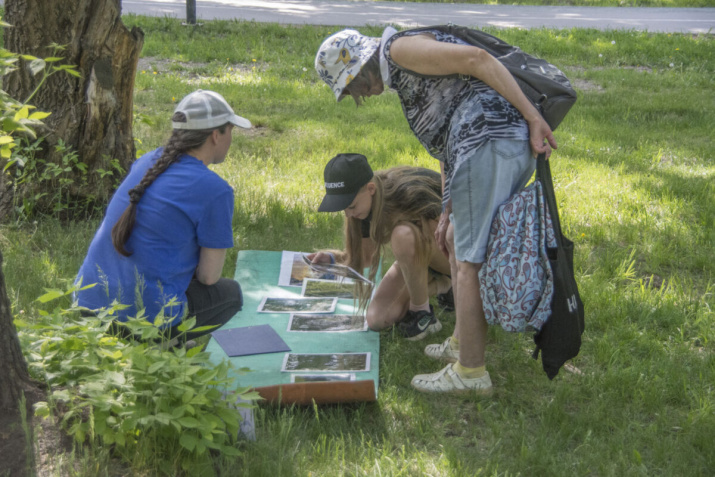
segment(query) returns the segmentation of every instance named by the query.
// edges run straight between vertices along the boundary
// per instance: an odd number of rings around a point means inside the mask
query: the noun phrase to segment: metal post
[[[186,25],[196,25],[196,0],[186,0]]]

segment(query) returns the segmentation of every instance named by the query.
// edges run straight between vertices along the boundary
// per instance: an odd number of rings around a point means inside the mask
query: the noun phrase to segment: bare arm
[[[226,254],[226,249],[220,249],[206,248],[202,247],[200,251],[200,256],[198,265],[196,271],[196,277],[198,281],[205,285],[212,285],[216,283],[221,276]]]
[[[519,110],[528,123],[530,134],[530,143],[533,152],[550,154],[550,146],[555,149],[557,145],[549,126],[537,110],[523,93],[509,71],[495,58],[487,52],[477,47],[439,42],[429,35],[402,36],[393,42],[390,51],[392,58],[399,66],[423,75],[441,76],[455,74],[472,76],[479,79],[494,89]]]
[[[332,255],[336,263],[344,264],[347,260],[347,254],[345,251],[331,250],[326,250],[313,253],[307,255],[308,259],[313,263],[330,263],[331,261],[330,255]],[[363,263],[369,264],[377,248],[375,242],[371,239],[366,237],[362,239],[361,246],[363,257]]]

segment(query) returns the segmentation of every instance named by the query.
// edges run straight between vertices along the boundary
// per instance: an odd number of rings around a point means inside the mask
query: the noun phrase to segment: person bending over
[[[186,317],[196,316],[196,326],[222,326],[242,308],[242,292],[236,281],[221,277],[227,249],[233,246],[232,218],[234,203],[233,188],[207,166],[223,162],[231,144],[233,127],[251,128],[250,122],[236,114],[222,96],[212,91],[197,90],[183,98],[176,108],[172,117],[173,131],[166,145],[145,154],[136,161],[110,201],[103,221],[91,243],[77,277],[77,282],[86,285],[94,283],[94,287],[77,291],[76,296],[79,305],[94,310],[109,306],[114,300],[129,307],[118,312],[116,320],[121,322],[142,314],[152,323],[159,314],[164,315],[164,330],[170,339],[180,334],[177,327]],[[185,338],[197,337],[206,332],[190,333]]]
[[[440,330],[442,326],[429,303],[429,296],[447,293],[451,286],[449,262],[437,246],[434,236],[441,210],[441,183],[439,173],[424,168],[412,167],[399,167],[373,172],[365,156],[358,154],[338,154],[327,163],[324,173],[326,193],[318,210],[322,212],[345,212],[345,252],[319,252],[308,256],[315,262],[327,262],[335,260],[361,272],[369,266],[369,278],[374,281],[385,247],[389,244],[396,260],[382,278],[367,306],[366,319],[370,328],[377,331],[396,325],[400,333],[409,340],[419,340]],[[361,308],[368,302],[370,290],[362,286],[360,294]]]

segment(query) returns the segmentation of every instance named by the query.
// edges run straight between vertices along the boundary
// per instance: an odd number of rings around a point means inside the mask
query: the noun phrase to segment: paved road
[[[196,0],[196,15],[198,19],[237,19],[288,24],[311,24],[356,27],[366,25],[392,24],[409,27],[452,22],[467,26],[479,27],[484,26],[533,28],[543,27],[563,29],[575,27],[605,30],[621,29],[657,32],[688,33],[715,33],[715,8],[629,8],[607,7],[567,7],[426,3],[403,3],[359,1],[306,0]],[[176,17],[186,19],[186,0],[122,0],[122,13],[135,13],[143,15]]]

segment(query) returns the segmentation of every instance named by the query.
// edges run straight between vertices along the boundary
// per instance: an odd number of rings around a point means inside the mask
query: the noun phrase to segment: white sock
[[[424,303],[425,304],[419,305],[414,305],[411,301],[409,305],[409,310],[414,312],[423,311],[430,311],[429,300]]]

